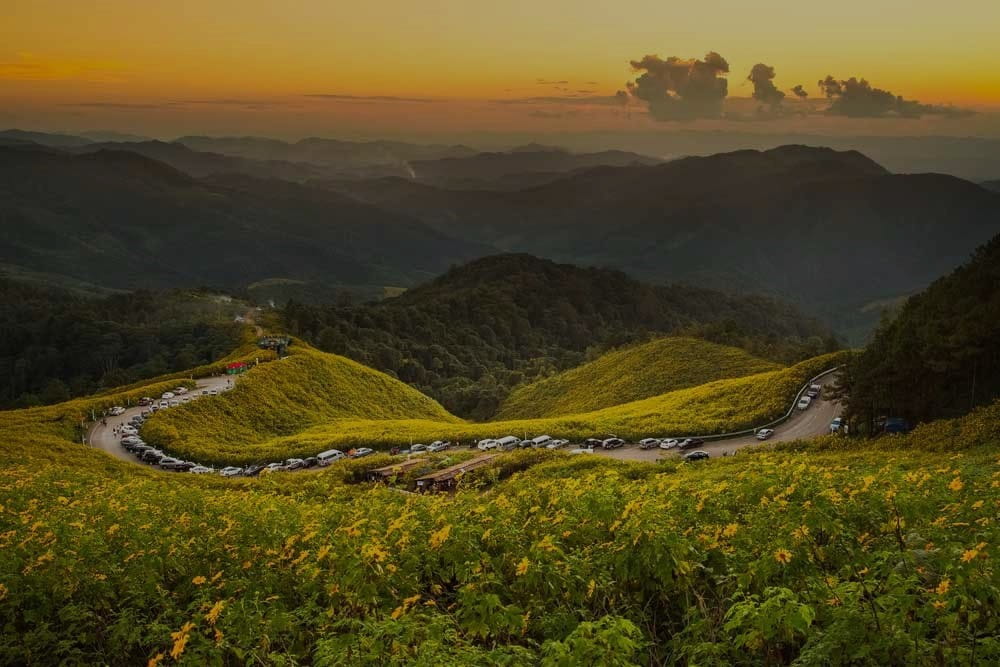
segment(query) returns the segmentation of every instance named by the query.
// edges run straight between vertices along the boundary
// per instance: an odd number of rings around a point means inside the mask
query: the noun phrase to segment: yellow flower
[[[432,534],[429,541],[431,548],[438,549],[448,538],[452,528],[451,524],[447,524],[440,529]]]
[[[976,509],[977,510],[984,506],[984,501],[982,500],[978,500],[971,505],[972,509]]]
[[[964,563],[967,563],[975,559],[980,553],[975,549],[964,550],[960,560]]]
[[[782,548],[775,551],[774,557],[776,561],[782,564],[788,564],[792,559],[792,554],[787,550]]]
[[[588,599],[592,597],[595,591],[596,587],[596,581],[593,579],[591,579],[588,584],[587,597]]]
[[[949,483],[948,488],[956,492],[957,492],[964,488],[964,485],[960,478],[956,477]]]
[[[157,654],[147,662],[147,667],[155,667],[160,664],[160,662],[164,659],[165,655],[163,652]]]
[[[516,576],[522,576],[528,572],[530,561],[524,556],[517,566],[516,571]]]
[[[735,523],[730,523],[725,527],[723,531],[723,535],[728,538],[734,536],[739,529],[739,525]]]
[[[192,583],[196,585],[201,585],[206,584],[207,580],[204,576],[198,575],[199,576],[195,576],[192,580]]]
[[[180,630],[171,634],[172,639],[174,639],[174,644],[170,653],[172,659],[177,660],[183,653],[189,638],[189,633],[194,627],[193,623],[188,622],[184,624]]]
[[[224,600],[218,600],[213,606],[209,612],[205,616],[207,622],[211,625],[215,625],[226,603]]]
[[[8,594],[8,589],[5,584],[0,583],[0,600],[2,600],[6,598]]]
[[[938,610],[939,610],[943,609],[946,605],[947,604],[943,601],[939,600],[932,602],[933,607]]]
[[[950,589],[950,578],[943,578],[939,584],[934,591],[939,595],[945,595]]]

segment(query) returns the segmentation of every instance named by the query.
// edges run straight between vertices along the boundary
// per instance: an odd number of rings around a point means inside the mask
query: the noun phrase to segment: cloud
[[[381,95],[365,96],[342,94],[307,94],[303,97],[336,101],[382,102],[424,103],[435,103],[448,101],[441,99],[402,97]]]
[[[750,73],[747,78],[753,85],[754,89],[752,97],[756,100],[773,107],[779,105],[785,97],[785,93],[781,91],[774,85],[775,71],[774,67],[762,63],[758,63],[752,68]]]
[[[951,107],[924,104],[895,95],[889,91],[873,87],[866,79],[853,77],[846,80],[839,80],[830,75],[819,81],[818,85],[831,103],[826,112],[827,114],[857,118],[899,117],[904,118],[918,118],[924,115],[940,115],[951,116],[970,115],[972,112]]]
[[[542,105],[546,104],[565,105],[615,106],[621,105],[621,101],[618,96],[586,96],[573,95],[569,96],[538,96],[496,99],[490,100],[491,104],[508,105]]]
[[[804,99],[808,98],[809,94],[800,83],[790,90],[790,91],[800,99]]]
[[[14,61],[0,62],[0,80],[15,81],[55,81],[76,80],[94,83],[123,83],[124,66],[116,63],[99,61],[59,60],[42,58],[29,53],[18,53]]]
[[[579,115],[580,111],[571,109],[567,110],[556,111],[541,109],[536,109],[529,112],[527,116],[543,119],[555,119],[571,117]]]
[[[158,110],[165,109],[174,105],[170,104],[144,103],[132,103],[110,102],[97,101],[93,102],[66,103],[61,106],[87,108],[117,109],[124,110]]]
[[[540,78],[536,80],[536,84],[541,85],[568,85],[570,82],[567,80],[549,80]]]
[[[627,89],[632,96],[647,103],[649,114],[658,121],[685,120],[721,117],[722,104],[728,93],[728,82],[724,77],[729,71],[729,63],[717,52],[709,52],[703,60],[671,57],[664,60],[655,55],[648,55],[641,59],[630,63],[633,71],[643,73],[633,82],[628,82]]]

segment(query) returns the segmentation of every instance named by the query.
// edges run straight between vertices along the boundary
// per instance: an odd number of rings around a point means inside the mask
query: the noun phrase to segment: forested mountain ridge
[[[656,286],[640,283],[618,271],[563,265],[529,256],[516,254],[483,258],[452,269],[438,278],[389,300],[358,306],[309,306],[290,302],[283,312],[289,330],[325,350],[341,354],[394,375],[432,396],[457,415],[482,419],[489,418],[512,387],[577,365],[611,347],[665,333],[687,333],[725,344],[740,346],[761,357],[790,363],[838,347],[828,329],[790,306],[766,297],[735,296],[689,286]]]
[[[131,152],[106,150],[76,156],[45,148],[5,147],[0,148],[0,221],[6,234],[0,239],[0,262],[30,270],[59,274],[108,287],[128,288],[203,285],[242,287],[259,280],[285,278],[352,284],[409,285],[440,273],[451,264],[491,253],[487,246],[452,239],[411,218],[384,211],[328,191],[275,180],[238,177],[198,180],[166,165]]]
[[[964,415],[975,407],[988,404],[1000,396],[1000,235],[976,251],[971,260],[950,274],[936,281],[923,292],[910,298],[894,318],[882,324],[870,345],[851,362],[846,383],[851,416],[874,428],[874,421],[882,416],[906,418],[912,422]]]
[[[561,261],[619,268],[642,280],[660,283],[680,280],[718,289],[771,293],[786,298],[859,340],[879,315],[869,304],[913,293],[961,263],[975,247],[1000,231],[1000,195],[954,177],[931,174],[893,175],[859,153],[791,145],[764,152],[748,151],[679,160],[656,166],[600,167],[519,192],[449,191],[397,179],[327,186],[390,210],[405,211],[448,234]]]

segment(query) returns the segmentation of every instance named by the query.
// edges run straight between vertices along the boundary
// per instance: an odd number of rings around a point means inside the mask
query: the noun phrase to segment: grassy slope
[[[732,378],[781,369],[780,365],[754,357],[743,350],[687,337],[667,337],[609,352],[593,361],[537,382],[517,388],[507,398],[496,415],[495,420],[525,419],[584,413],[647,398],[725,378]]]
[[[723,433],[759,425],[784,413],[798,389],[808,378],[839,363],[841,354],[823,355],[788,368],[740,378],[718,381],[588,413],[549,418],[480,423],[466,422],[448,414],[436,403],[395,380],[340,357],[299,346],[292,359],[255,370],[220,401],[197,402],[154,417],[145,428],[143,437],[182,457],[208,463],[239,464],[313,455],[331,447],[410,445],[440,438],[464,443],[488,437],[544,434],[576,440],[611,433],[627,438]],[[369,387],[362,392],[357,384]]]
[[[234,389],[213,400],[193,402],[154,416],[144,428],[143,435],[146,440],[203,463],[239,463],[271,457],[274,452],[262,451],[261,443],[323,424],[348,419],[388,420],[414,418],[449,424],[459,421],[431,399],[395,379],[345,358],[321,352],[296,342],[287,358],[255,368],[237,383]]]
[[[538,664],[541,655],[558,656],[572,637],[595,664],[640,663],[758,664],[762,663],[989,664],[1000,660],[996,606],[1000,593],[995,565],[1000,495],[1000,403],[959,421],[929,424],[907,437],[852,442],[834,438],[747,453],[697,466],[632,464],[557,454],[483,495],[470,489],[451,496],[418,496],[342,483],[354,463],[315,474],[239,480],[173,475],[123,463],[73,443],[72,420],[87,404],[84,400],[40,409],[0,413],[0,636],[0,663],[140,663],[172,650],[190,664],[293,661],[320,664]],[[589,645],[580,622],[598,622],[609,634]],[[637,656],[626,636],[645,646]]]

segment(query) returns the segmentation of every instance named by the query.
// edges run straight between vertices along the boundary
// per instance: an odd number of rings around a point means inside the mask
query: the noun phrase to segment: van
[[[520,442],[520,439],[514,436],[506,436],[497,440],[497,449],[504,450],[508,450],[516,448]]]
[[[331,449],[323,452],[316,456],[317,461],[320,466],[327,466],[334,462],[344,458],[345,454],[339,450],[335,449]]]
[[[531,440],[533,447],[543,447],[547,445],[552,439],[549,435],[542,435],[536,437]]]

